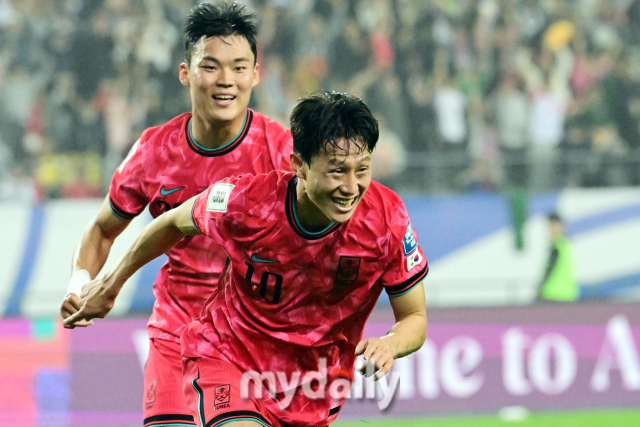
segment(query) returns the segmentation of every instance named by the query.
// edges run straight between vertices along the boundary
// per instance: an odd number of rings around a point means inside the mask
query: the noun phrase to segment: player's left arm
[[[356,348],[356,355],[363,355],[366,362],[360,372],[367,377],[375,373],[373,380],[378,380],[388,373],[392,367],[395,359],[406,356],[418,350],[423,344],[426,338],[427,322],[425,295],[423,284],[421,281],[408,292],[399,296],[390,296],[390,302],[393,310],[396,323],[384,337],[367,339],[360,342]]]
[[[84,286],[80,298],[80,310],[65,319],[64,323],[65,327],[74,326],[79,321],[105,317],[111,310],[120,291],[126,281],[139,269],[146,264],[169,250],[186,236],[201,234],[192,221],[191,212],[197,196],[174,209],[167,212],[155,219],[146,226],[118,262],[101,278],[93,280]]]

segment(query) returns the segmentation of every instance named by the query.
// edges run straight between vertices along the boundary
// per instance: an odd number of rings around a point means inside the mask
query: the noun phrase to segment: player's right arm
[[[94,318],[104,318],[112,308],[116,298],[125,282],[140,268],[157,257],[169,250],[186,236],[201,234],[192,221],[191,212],[197,196],[176,208],[165,213],[154,220],[146,226],[121,258],[102,278],[94,280],[83,287],[78,311],[65,319],[64,326],[68,328],[79,326],[81,321],[89,321]]]
[[[78,311],[80,307],[81,294],[86,284],[96,277],[108,258],[112,245],[115,240],[128,225],[133,218],[143,211],[149,200],[144,188],[145,176],[145,158],[149,164],[149,155],[145,153],[144,144],[149,138],[150,130],[147,130],[131,148],[128,154],[114,173],[111,182],[109,193],[95,218],[86,228],[75,250],[72,265],[72,276],[67,294],[61,306],[61,313],[63,320]],[[89,326],[91,322],[76,322],[73,326]]]
[[[129,224],[130,220],[121,219],[113,214],[110,205],[108,195],[104,201],[97,215],[85,229],[77,245],[73,256],[72,267],[72,277],[68,292],[61,305],[60,312],[63,320],[78,311],[82,286],[95,278],[104,265],[109,255],[113,243]],[[89,321],[77,322],[74,326],[87,326],[93,323]]]

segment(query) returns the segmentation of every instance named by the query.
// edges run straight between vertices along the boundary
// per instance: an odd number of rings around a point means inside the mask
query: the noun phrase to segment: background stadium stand
[[[249,105],[285,125],[296,99],[320,88],[352,92],[362,97],[380,120],[381,138],[374,154],[374,178],[402,194],[431,269],[425,284],[430,324],[428,341],[420,352],[397,363],[405,381],[392,416],[497,413],[502,406],[548,411],[601,407],[638,407],[640,385],[640,191],[640,0],[243,0],[259,17],[258,61],[262,73]],[[178,80],[178,66],[183,59],[182,26],[194,0],[0,0],[0,327],[0,426],[132,426],[140,424],[141,367],[146,357],[145,320],[154,302],[151,287],[162,258],[145,267],[126,284],[110,317],[94,329],[63,331],[56,317],[68,284],[71,255],[84,227],[97,212],[114,171],[142,131],[190,109],[188,93]],[[552,209],[562,214],[575,247],[581,299],[567,308],[533,303],[549,247],[545,215]],[[508,345],[522,339],[523,396],[501,383]],[[150,219],[145,211],[116,242],[106,267],[112,264]],[[384,295],[372,316],[372,330],[383,330],[391,319],[388,301]],[[350,407],[344,415],[371,420],[386,417],[374,406]],[[570,387],[557,391],[562,366],[574,374]],[[123,392],[113,372],[121,372],[128,382]],[[561,355],[575,355],[574,365],[558,363]],[[626,425],[618,421],[603,421],[603,425]],[[606,372],[595,380],[598,366]],[[579,423],[587,427],[595,415]]]

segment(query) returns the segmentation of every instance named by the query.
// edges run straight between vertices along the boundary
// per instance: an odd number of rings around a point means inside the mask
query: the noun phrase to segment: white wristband
[[[82,295],[81,294],[82,288],[84,285],[92,280],[89,272],[85,270],[77,270],[72,276],[69,283],[67,291],[67,295],[72,293],[78,296]]]

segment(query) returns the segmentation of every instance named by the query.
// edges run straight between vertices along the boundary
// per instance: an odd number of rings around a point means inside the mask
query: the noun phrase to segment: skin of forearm
[[[427,324],[426,314],[420,313],[413,313],[398,321],[383,338],[387,343],[392,351],[395,359],[404,357],[418,350],[423,345],[426,338]]]
[[[95,278],[106,262],[113,244],[115,240],[115,236],[111,238],[107,236],[97,224],[92,223],[86,230],[83,235],[75,250],[72,263],[72,274],[79,270],[85,270],[89,272],[92,278]]]
[[[169,215],[165,214],[153,221],[144,228],[141,233],[119,261],[107,272],[103,278],[103,285],[105,293],[110,296],[115,298],[126,281],[129,278],[140,268],[157,257],[163,254],[169,250],[185,237],[185,234],[177,227],[171,223]]]

